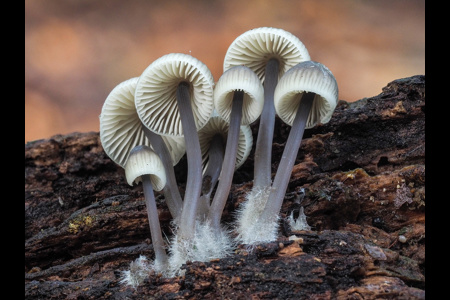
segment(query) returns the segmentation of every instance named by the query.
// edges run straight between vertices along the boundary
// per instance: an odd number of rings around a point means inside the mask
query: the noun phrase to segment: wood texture
[[[184,276],[168,279],[152,274],[137,290],[120,284],[120,273],[129,267],[129,263],[142,254],[152,259],[153,253],[141,186],[128,187],[122,169],[113,163],[103,151],[97,132],[75,133],[27,143],[25,149],[25,299],[425,299],[425,76],[420,75],[393,81],[387,85],[379,95],[350,103],[341,100],[330,122],[305,131],[281,212],[282,222],[278,240],[251,249],[241,244],[232,256],[210,262],[189,262]],[[235,174],[222,221],[232,226],[235,212],[252,186],[253,172],[253,152],[250,157]],[[273,148],[272,172],[275,173],[290,128],[277,118]],[[292,231],[285,220],[292,213],[297,214],[302,205],[312,231]],[[170,225],[171,217],[161,194],[157,194],[157,203],[163,231],[169,237],[172,233]],[[186,162],[184,158],[175,168],[181,194],[186,180]],[[252,127],[256,139],[258,125],[257,121]]]

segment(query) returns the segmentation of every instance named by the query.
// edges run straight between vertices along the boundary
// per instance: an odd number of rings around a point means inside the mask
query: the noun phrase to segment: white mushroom
[[[173,168],[185,153],[184,138],[166,136],[162,137],[149,131],[142,123],[138,116],[135,105],[134,98],[135,89],[139,78],[135,77],[124,81],[118,84],[110,93],[104,102],[100,116],[100,139],[105,152],[115,163],[123,167],[128,156],[133,148],[139,145],[144,145],[153,148],[161,158],[165,166],[168,184],[165,188],[164,193],[168,207],[173,217],[176,218],[181,214],[182,202],[178,189]]]
[[[229,47],[225,56],[224,65],[224,71],[234,66],[244,65],[252,69],[264,83],[266,76],[266,66],[271,59],[278,60],[278,79],[289,69],[293,66],[303,61],[310,60],[309,54],[305,46],[296,36],[289,32],[282,29],[270,27],[261,27],[246,31],[235,39]]]
[[[274,103],[277,115],[288,125],[293,126],[294,120],[296,116],[303,98],[308,93],[314,93],[315,95],[313,100],[312,107],[307,117],[305,128],[311,128],[320,123],[323,124],[329,122],[337,104],[338,92],[338,88],[336,80],[334,76],[328,68],[322,64],[314,61],[307,61],[297,65],[286,73],[278,84],[275,93]]]
[[[200,145],[202,153],[203,167],[203,181],[201,203],[202,208],[198,210],[200,215],[205,214],[209,210],[211,194],[219,178],[222,168],[227,140],[229,124],[216,113],[215,112],[206,125],[198,132],[199,136]],[[235,165],[235,169],[238,169],[245,161],[249,156],[253,143],[253,137],[249,124],[240,126],[238,142]]]
[[[252,69],[258,76],[264,84],[264,108],[261,115],[257,141],[256,142],[254,172],[254,188],[263,189],[271,185],[271,156],[273,135],[275,118],[275,113],[273,103],[273,94],[279,78],[291,67],[303,61],[311,60],[309,54],[305,46],[296,36],[282,29],[267,27],[263,27],[250,30],[242,34],[233,41],[227,51],[224,62],[224,71],[234,66],[244,65]]]
[[[162,56],[149,65],[141,75],[136,87],[135,96],[135,103],[138,114],[143,123],[152,131],[162,135],[184,136],[185,140],[188,166],[187,181],[178,233],[182,239],[191,239],[195,232],[195,221],[201,189],[202,179],[201,153],[198,138],[197,130],[203,127],[209,119],[213,110],[213,101],[212,103],[214,81],[211,72],[201,61],[187,54],[173,53]]]
[[[146,146],[141,145],[133,148],[125,164],[125,173],[128,184],[138,183],[142,181],[143,188],[148,218],[153,246],[155,254],[155,265],[163,269],[167,268],[168,257],[165,251],[165,246],[161,231],[157,208],[153,190],[160,191],[164,188],[166,181],[166,176],[163,164],[158,155]]]
[[[231,187],[234,170],[235,168],[239,137],[239,130],[242,124],[247,125],[256,120],[259,116],[263,108],[263,87],[258,77],[250,68],[243,66],[235,66],[224,72],[216,84],[214,95],[214,101],[216,109],[219,115],[230,123],[227,137],[227,141],[219,183],[210,207],[208,218],[214,228],[219,229],[221,216]]]
[[[278,84],[275,93],[275,108],[280,118],[292,126],[273,182],[271,191],[269,195],[269,199],[259,220],[260,224],[266,222],[274,222],[277,220],[295,161],[305,128],[310,128],[319,123],[325,123],[329,121],[337,105],[338,97],[338,86],[335,78],[329,69],[320,63],[312,61],[307,61],[298,64],[285,73]]]
[[[213,77],[207,66],[197,59],[189,55],[180,53],[172,53],[163,56],[151,63],[144,71],[141,75],[136,88],[135,97],[136,108],[140,118],[145,125],[151,130],[161,135],[179,136],[183,136],[187,128],[182,127],[182,118],[185,113],[177,102],[177,94],[180,86],[186,85],[189,98],[189,102],[194,118],[195,128],[198,130],[204,126],[211,116],[214,107],[212,102],[214,83]]]

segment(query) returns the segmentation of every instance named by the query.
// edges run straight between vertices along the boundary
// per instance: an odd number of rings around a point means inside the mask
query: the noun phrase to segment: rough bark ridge
[[[141,186],[130,187],[126,184],[123,170],[112,162],[103,151],[97,132],[75,133],[27,143],[25,149],[25,299],[409,299],[425,299],[425,76],[415,76],[390,82],[379,95],[350,103],[341,100],[330,123],[306,130],[281,212],[284,219],[303,206],[311,231],[292,231],[283,219],[278,241],[249,249],[241,244],[231,257],[206,263],[192,262],[187,264],[184,276],[166,280],[153,273],[137,290],[119,284],[121,271],[128,269],[129,263],[142,254],[152,259],[153,253]],[[224,213],[223,222],[232,222],[235,209],[243,202],[252,185],[253,158],[251,153],[249,160],[235,173],[232,189]],[[275,172],[290,128],[277,119],[273,147],[273,172]],[[170,216],[162,195],[158,195],[157,202],[164,234],[171,236]],[[186,175],[186,163],[183,159],[175,168],[182,194]],[[258,123],[252,125],[256,139]]]

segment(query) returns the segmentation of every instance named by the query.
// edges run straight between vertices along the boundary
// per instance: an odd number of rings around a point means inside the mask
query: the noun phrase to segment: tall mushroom
[[[157,153],[161,158],[166,169],[167,179],[167,184],[164,188],[164,193],[167,205],[172,215],[175,220],[181,213],[182,205],[182,201],[175,178],[173,167],[181,158],[184,154],[184,140],[176,137],[162,137],[154,133],[150,133],[142,123],[137,114],[134,99],[135,88],[139,78],[135,77],[124,81],[118,84],[108,95],[103,105],[101,113],[99,117],[100,125],[100,139],[105,152],[115,163],[123,167],[131,151],[135,146],[142,145],[153,147]]]
[[[195,234],[195,221],[202,183],[202,170],[201,153],[198,138],[197,130],[204,126],[212,114],[213,106],[212,102],[214,81],[213,76],[205,64],[190,55],[178,53],[171,53],[158,58],[147,67],[141,75],[136,87],[135,96],[135,103],[138,114],[143,123],[152,131],[162,135],[184,136],[185,140],[188,166],[188,173],[182,211],[179,224],[178,234],[180,239],[190,240]]]
[[[271,156],[273,135],[275,118],[275,112],[273,104],[273,93],[278,80],[288,69],[300,62],[309,60],[310,56],[304,44],[294,35],[284,30],[275,28],[265,27],[261,27],[244,32],[232,42],[227,51],[224,62],[224,72],[234,66],[244,65],[252,69],[258,76],[264,84],[264,107],[261,114],[257,142],[256,140],[254,175],[254,189],[260,190],[269,187],[271,182]]]
[[[162,236],[157,208],[154,195],[154,191],[161,191],[164,187],[166,183],[166,177],[164,165],[157,154],[148,147],[143,145],[135,146],[131,151],[125,165],[125,173],[128,184],[132,186],[135,183],[142,182],[149,223],[153,247],[155,254],[155,258],[153,266],[156,271],[163,272],[167,269],[168,257],[165,250],[165,244]]]
[[[255,121],[260,115],[263,108],[263,87],[258,77],[250,68],[243,66],[235,66],[224,72],[216,84],[214,92],[214,102],[217,113],[230,124],[228,129],[227,140],[220,178],[209,212],[208,218],[214,228],[219,229],[221,216],[231,187],[233,175],[235,167],[239,136],[239,130],[241,125],[248,125]]]
[[[280,118],[291,127],[290,131],[270,192],[268,201],[260,217],[255,223],[254,228],[247,232],[247,238],[252,241],[269,241],[276,239],[278,217],[301,142],[305,128],[311,128],[320,123],[328,123],[337,105],[338,97],[338,86],[335,78],[329,69],[321,63],[310,61],[305,61],[293,67],[283,75],[275,90],[275,109]]]

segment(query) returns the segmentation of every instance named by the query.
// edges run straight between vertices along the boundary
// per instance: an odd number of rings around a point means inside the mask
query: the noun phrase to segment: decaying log
[[[282,218],[278,240],[251,248],[241,244],[230,257],[209,262],[187,262],[184,276],[169,279],[153,274],[136,289],[121,284],[121,271],[127,270],[131,261],[143,254],[152,259],[153,253],[141,186],[131,187],[126,183],[123,170],[112,162],[104,152],[97,132],[75,133],[27,143],[25,149],[25,299],[425,299],[425,76],[415,76],[390,82],[379,95],[350,103],[340,101],[330,122],[305,131],[281,212]],[[251,152],[250,158],[235,174],[231,191],[223,216],[223,222],[233,227],[234,213],[252,187],[253,161]],[[273,147],[272,167],[275,174],[290,128],[277,119]],[[163,233],[171,237],[171,217],[161,193],[156,196]],[[302,206],[311,230],[293,231],[285,220],[292,213],[297,215]],[[175,167],[180,190],[184,192],[187,165],[184,159]],[[257,122],[252,127],[256,141]]]

